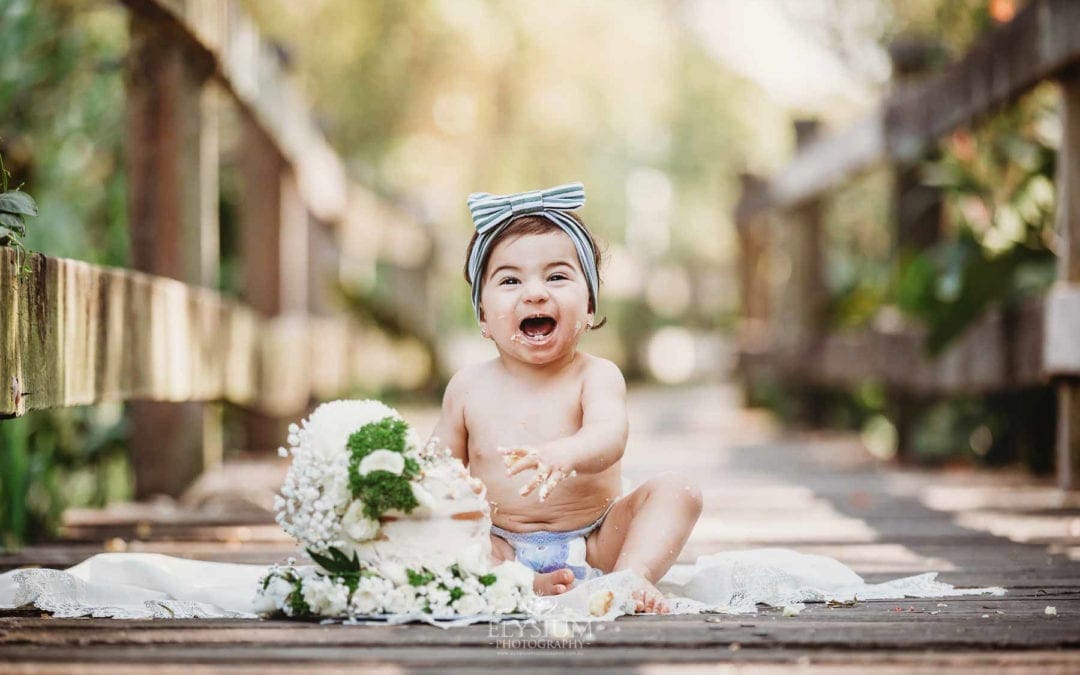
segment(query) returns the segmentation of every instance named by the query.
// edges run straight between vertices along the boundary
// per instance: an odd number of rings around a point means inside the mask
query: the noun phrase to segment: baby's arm
[[[467,448],[468,438],[464,412],[465,390],[464,382],[465,378],[460,371],[451,378],[444,392],[441,416],[432,434],[432,438],[438,438],[439,447],[448,447],[454,456],[461,460],[464,465],[468,466]]]
[[[596,359],[586,372],[582,390],[582,425],[579,431],[570,436],[541,444],[534,451],[519,461],[513,462],[508,473],[513,475],[529,468],[538,468],[540,463],[559,480],[574,471],[581,473],[599,473],[620,460],[624,452],[628,429],[625,401],[626,388],[624,379],[619,368],[608,360]],[[525,494],[545,479],[542,471],[538,471],[537,480],[526,486]]]

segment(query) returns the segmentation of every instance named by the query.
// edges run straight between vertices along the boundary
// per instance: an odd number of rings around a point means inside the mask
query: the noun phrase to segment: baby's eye
[[[504,285],[515,284],[517,283],[517,279],[513,277],[504,277],[499,283],[499,285]]]
[[[562,273],[556,273],[549,276],[549,281],[558,280],[563,280],[568,279],[566,275]]]

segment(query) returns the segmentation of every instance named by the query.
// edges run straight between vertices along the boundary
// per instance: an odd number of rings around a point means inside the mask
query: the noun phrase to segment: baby
[[[592,236],[572,210],[584,204],[584,186],[574,183],[540,191],[503,196],[475,193],[468,200],[477,231],[470,243],[466,271],[482,335],[495,343],[498,358],[457,371],[445,390],[441,417],[433,434],[485,483],[492,510],[492,540],[495,563],[514,558],[536,571],[534,586],[539,594],[561,594],[579,580],[618,570],[633,569],[646,581],[633,593],[640,612],[667,613],[668,607],[654,583],[666,573],[683,547],[701,511],[701,494],[689,477],[672,472],[656,476],[628,494],[621,496],[621,461],[627,437],[624,378],[612,362],[577,351],[580,337],[594,326],[601,259]]]

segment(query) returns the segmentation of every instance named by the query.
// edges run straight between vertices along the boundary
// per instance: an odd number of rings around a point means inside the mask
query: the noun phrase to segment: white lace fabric
[[[125,619],[216,618],[258,618],[253,609],[258,583],[268,569],[262,565],[205,562],[151,553],[100,553],[67,570],[21,569],[0,574],[0,609],[15,609],[32,606],[62,618],[89,616]],[[758,549],[701,556],[693,565],[676,565],[657,585],[668,597],[674,614],[709,612],[754,613],[759,604],[778,607],[810,602],[926,598],[981,594],[1002,595],[1006,590],[999,587],[959,589],[936,580],[936,573],[927,573],[876,584],[867,584],[857,573],[834,559],[783,549]],[[610,620],[633,609],[630,596],[639,578],[627,570],[581,583],[563,595],[552,597],[547,614],[564,618]],[[613,599],[605,616],[591,617],[588,603],[597,591],[611,591]],[[483,620],[489,617],[474,617],[445,624],[454,626]]]

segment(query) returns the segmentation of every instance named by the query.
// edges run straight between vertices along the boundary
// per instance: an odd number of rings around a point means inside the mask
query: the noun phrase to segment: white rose
[[[514,586],[531,589],[533,584],[534,574],[533,570],[515,560],[503,562],[492,570],[498,581],[503,581]]]
[[[407,585],[396,587],[387,594],[384,600],[384,611],[391,614],[398,614],[411,613],[415,611],[419,611],[416,601],[416,591],[414,587]]]
[[[470,545],[463,550],[459,555],[457,563],[461,570],[469,574],[478,575],[483,575],[489,572],[490,566],[490,559],[488,551],[484,549],[483,545],[478,542]]]
[[[518,594],[515,588],[509,584],[497,582],[487,589],[486,595],[492,611],[497,614],[507,614],[512,612],[517,608],[518,602]]]
[[[361,578],[357,588],[352,597],[350,605],[353,612],[357,614],[374,614],[382,610],[383,598],[386,594],[386,587],[376,579],[367,577]]]
[[[260,588],[254,604],[254,612],[261,615],[269,615],[278,612],[284,604],[285,600],[293,590],[293,585],[282,577],[274,575],[264,589]]]
[[[363,476],[373,471],[381,470],[389,472],[396,475],[400,475],[404,469],[405,461],[404,456],[400,453],[385,449],[380,449],[372,452],[364,457],[359,464],[358,471],[359,475]]]
[[[318,576],[304,581],[302,589],[303,598],[314,614],[325,616],[341,616],[345,614],[348,600],[348,588],[327,577]]]
[[[450,608],[451,596],[449,591],[433,585],[429,585],[427,594],[430,608],[435,615],[446,614]]]
[[[342,518],[342,526],[348,536],[359,543],[373,538],[379,533],[379,521],[368,518],[363,512],[364,505],[361,501],[357,500],[351,503]]]
[[[487,604],[481,596],[471,593],[466,593],[453,603],[454,608],[461,616],[472,616],[487,613]]]
[[[378,572],[395,586],[402,586],[408,583],[408,579],[404,565],[390,560],[383,560],[378,563]]]

